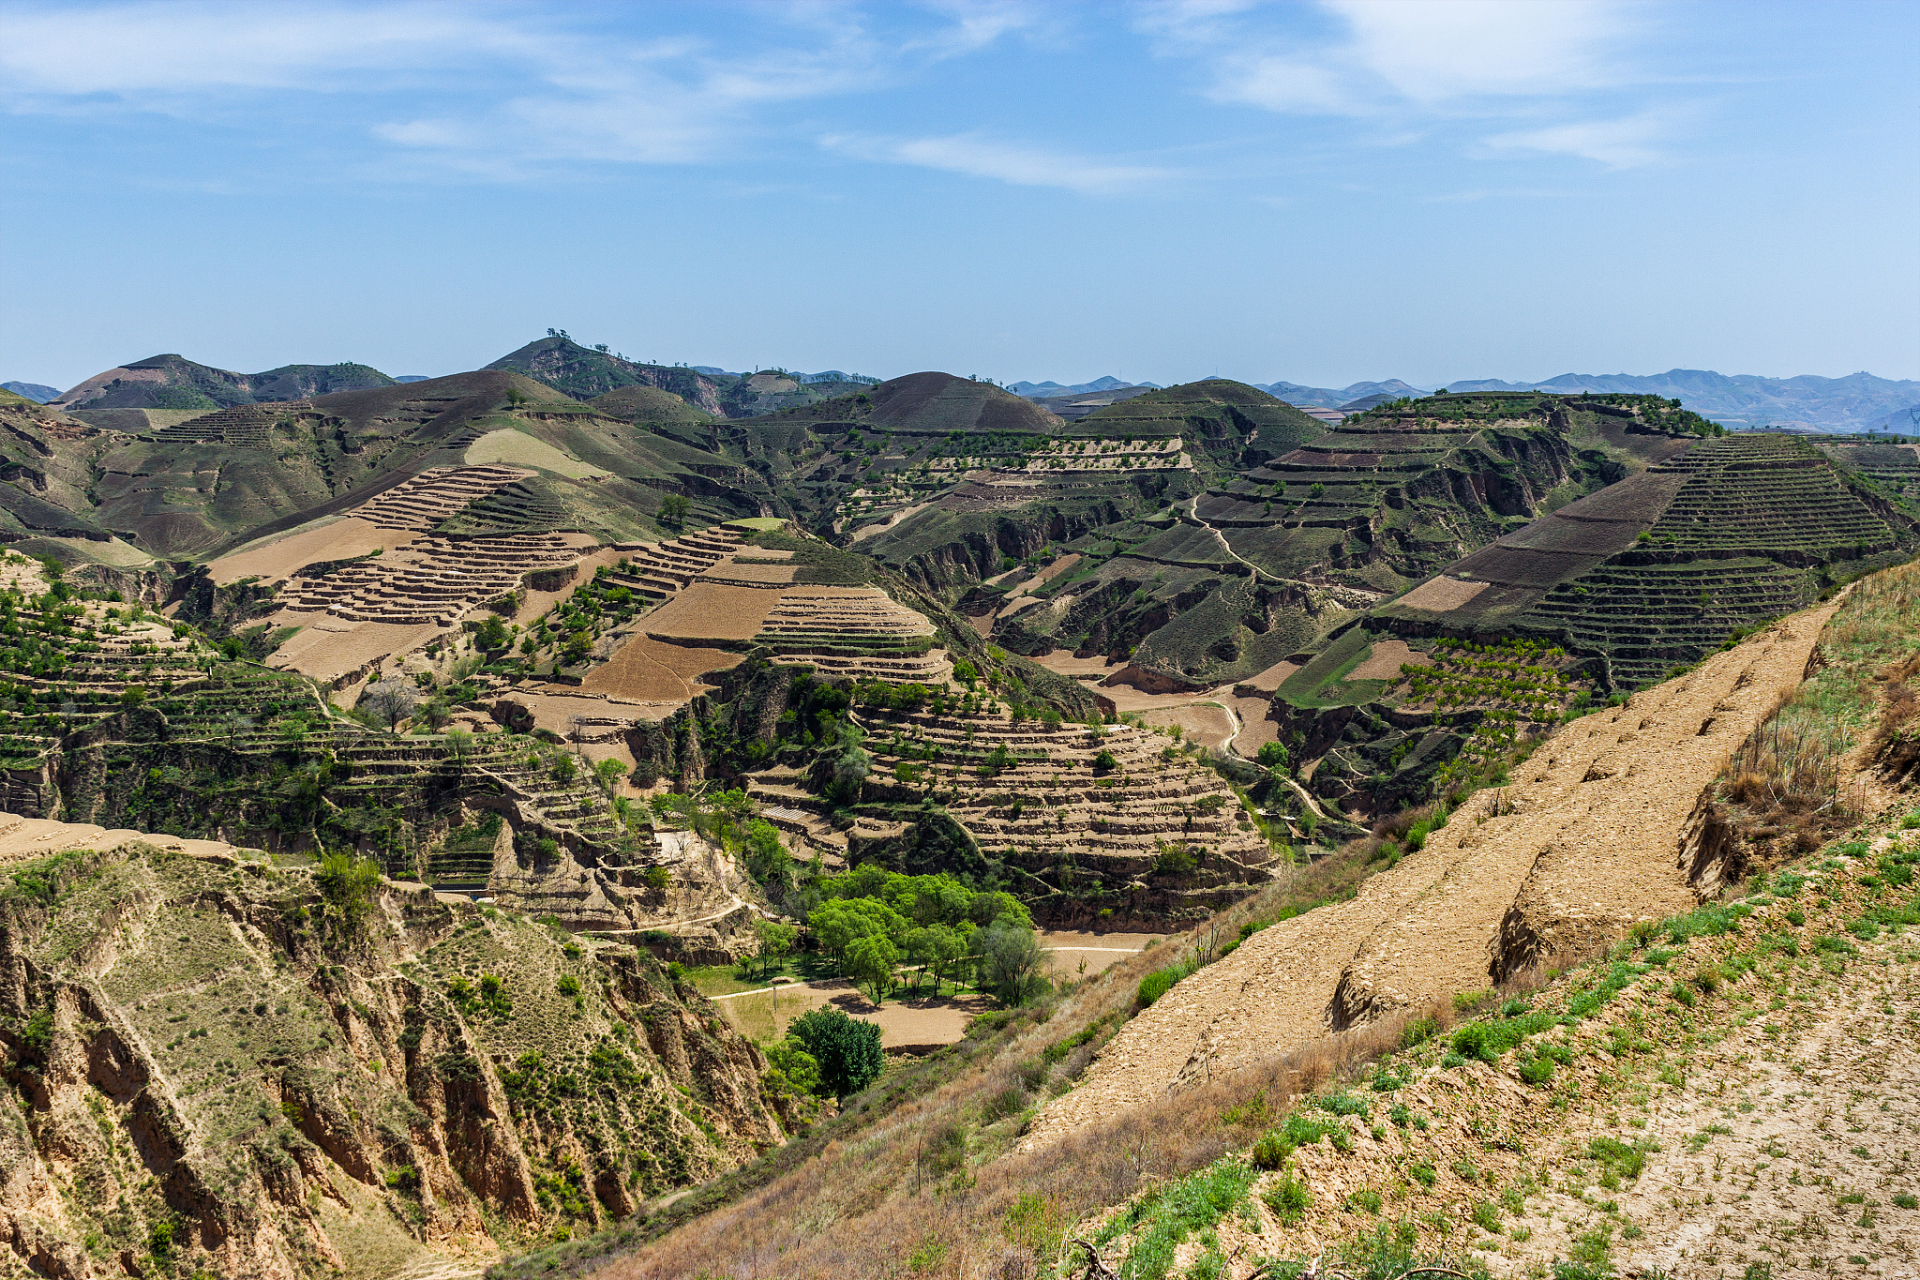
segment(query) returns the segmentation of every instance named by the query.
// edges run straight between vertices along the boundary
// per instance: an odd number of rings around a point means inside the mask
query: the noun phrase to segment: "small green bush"
[[[1284,1173],[1265,1193],[1263,1199],[1281,1223],[1288,1225],[1298,1222],[1311,1203],[1311,1195],[1304,1181],[1291,1173]]]

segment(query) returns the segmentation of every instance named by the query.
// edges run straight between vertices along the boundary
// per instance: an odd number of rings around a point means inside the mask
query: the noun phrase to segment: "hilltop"
[[[173,353],[146,358],[99,373],[50,401],[53,407],[69,412],[123,409],[208,410],[246,404],[300,400],[312,396],[394,384],[394,379],[368,366],[352,363],[326,365],[294,364],[255,374],[242,374],[201,365]]]
[[[604,345],[586,347],[560,331],[551,333],[487,365],[486,369],[518,372],[581,400],[592,400],[623,388],[647,386],[675,395],[691,406],[716,417],[744,418],[835,398],[870,384],[855,379],[801,379],[780,370],[738,374],[679,365],[663,366],[634,361],[612,352]]]

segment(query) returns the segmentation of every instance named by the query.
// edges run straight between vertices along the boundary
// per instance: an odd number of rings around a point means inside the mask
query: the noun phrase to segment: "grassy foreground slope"
[[[1279,887],[1224,914],[1216,927],[1133,959],[1065,995],[1010,1018],[940,1076],[887,1090],[888,1120],[769,1177],[736,1203],[678,1225],[669,1214],[628,1234],[674,1229],[593,1273],[606,1276],[1079,1275],[1087,1260],[1070,1242],[1085,1237],[1125,1276],[1248,1276],[1267,1259],[1295,1275],[1324,1247],[1363,1274],[1387,1277],[1445,1246],[1455,1265],[1513,1275],[1609,1276],[1625,1262],[1692,1276],[1771,1262],[1776,1276],[1858,1266],[1899,1275],[1913,1197],[1899,1135],[1914,1122],[1910,1046],[1884,1037],[1920,1012],[1902,968],[1920,958],[1903,932],[1920,918],[1914,898],[1915,707],[1910,680],[1920,571],[1909,565],[1862,582],[1819,636],[1824,666],[1781,712],[1736,742],[1738,769],[1709,779],[1704,800],[1735,806],[1767,794],[1849,814],[1845,839],[1797,865],[1775,866],[1736,885],[1705,875],[1672,915],[1617,918],[1508,973],[1498,989],[1485,971],[1422,1001],[1376,1012],[1344,1031],[1260,1042],[1241,1060],[1217,1060],[1206,1040],[1141,1097],[1022,1139],[1022,1131],[1089,1088],[1081,1078],[1138,1056],[1140,1026],[1207,980],[1250,1009],[1292,978],[1286,936],[1334,907],[1268,925],[1313,885]],[[580,1274],[612,1241],[534,1256],[499,1275]],[[1134,987],[1159,965],[1176,979],[1140,1018]],[[1740,875],[1740,848],[1721,846],[1699,869]],[[1632,740],[1615,743],[1623,767],[1658,771],[1660,756],[1635,757]],[[1669,838],[1710,846],[1686,823]],[[1513,819],[1497,809],[1470,832]]]

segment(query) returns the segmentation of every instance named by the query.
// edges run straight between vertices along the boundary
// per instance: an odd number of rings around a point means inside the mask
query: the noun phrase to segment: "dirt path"
[[[1199,527],[1205,528],[1212,533],[1222,549],[1236,561],[1249,568],[1256,581],[1263,577],[1277,581],[1274,575],[1263,570],[1237,553],[1219,529],[1197,516],[1198,494],[1188,500],[1188,510],[1185,517]]]
[[[1218,1068],[1230,1068],[1386,1014],[1485,986],[1502,948],[1548,954],[1580,950],[1634,922],[1690,909],[1697,900],[1677,862],[1680,835],[1694,806],[1728,754],[1803,676],[1811,649],[1838,602],[1793,616],[1688,674],[1564,726],[1521,768],[1514,786],[1474,797],[1418,852],[1366,882],[1356,899],[1324,907],[1254,934],[1236,953],[1185,980],[1113,1038],[1081,1086],[1041,1111],[1027,1143],[1048,1142]]]
[[[1307,807],[1321,819],[1327,819],[1331,816],[1322,809],[1317,800],[1302,784],[1290,777],[1283,776],[1282,780],[1293,790]]]

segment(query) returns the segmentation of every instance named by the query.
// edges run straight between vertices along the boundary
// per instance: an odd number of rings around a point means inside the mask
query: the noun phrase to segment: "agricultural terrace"
[[[861,712],[874,765],[866,791],[897,801],[933,801],[964,827],[985,855],[1004,864],[1016,878],[1012,886],[1041,917],[1146,914],[1148,898],[1168,905],[1158,918],[1195,918],[1234,900],[1268,878],[1276,855],[1231,788],[1211,769],[1168,737],[1130,724],[1092,726],[1015,718],[989,703],[963,704],[949,711],[868,707]]]
[[[753,641],[773,649],[775,663],[809,666],[829,675],[878,678],[902,682],[946,683],[953,670],[944,650],[935,648],[936,632],[930,619],[896,602],[878,588],[797,587],[782,591]]]
[[[1516,620],[1516,629],[1554,637],[1572,651],[1607,655],[1616,684],[1632,685],[1660,678],[1719,646],[1730,634],[1798,608],[1817,596],[1836,568],[1852,573],[1902,556],[1920,540],[1914,519],[1890,508],[1876,512],[1817,448],[1786,436],[1744,435],[1705,442],[1656,470],[1684,481],[1658,515],[1625,549],[1573,578],[1549,583],[1529,611]]]
[[[863,522],[902,517],[950,494],[955,480],[968,474],[1049,477],[1075,481],[1140,473],[1192,470],[1193,462],[1179,436],[1062,436],[1000,432],[953,433],[942,437],[891,435],[867,442],[865,455],[850,450],[842,457],[852,468],[853,487],[842,497],[838,511],[845,519]],[[848,436],[854,449],[861,444],[857,431]]]
[[[606,868],[638,863],[644,842],[602,783],[572,756],[527,737],[428,731],[405,735],[381,732],[333,713],[306,681],[234,658],[247,647],[237,636],[210,650],[136,605],[88,598],[39,563],[11,554],[0,564],[9,585],[0,588],[0,660],[9,674],[0,684],[0,806],[9,812],[190,836],[206,835],[268,845],[324,843],[366,849],[394,876],[427,880],[471,873],[472,848],[455,850],[457,867],[440,862],[445,802],[469,790],[485,790],[525,837],[529,885],[538,884],[538,864],[564,846]],[[568,886],[562,896],[606,898],[592,886]],[[609,923],[628,920],[623,903],[598,912]],[[546,908],[566,917],[568,903],[557,900]]]
[[[1446,711],[1464,709],[1512,710],[1542,724],[1557,721],[1585,682],[1569,677],[1566,670],[1574,661],[1562,649],[1531,640],[1509,639],[1497,645],[1484,645],[1443,636],[1434,642],[1429,665],[1402,664],[1400,672],[1404,679],[1396,688],[1402,710]]]

